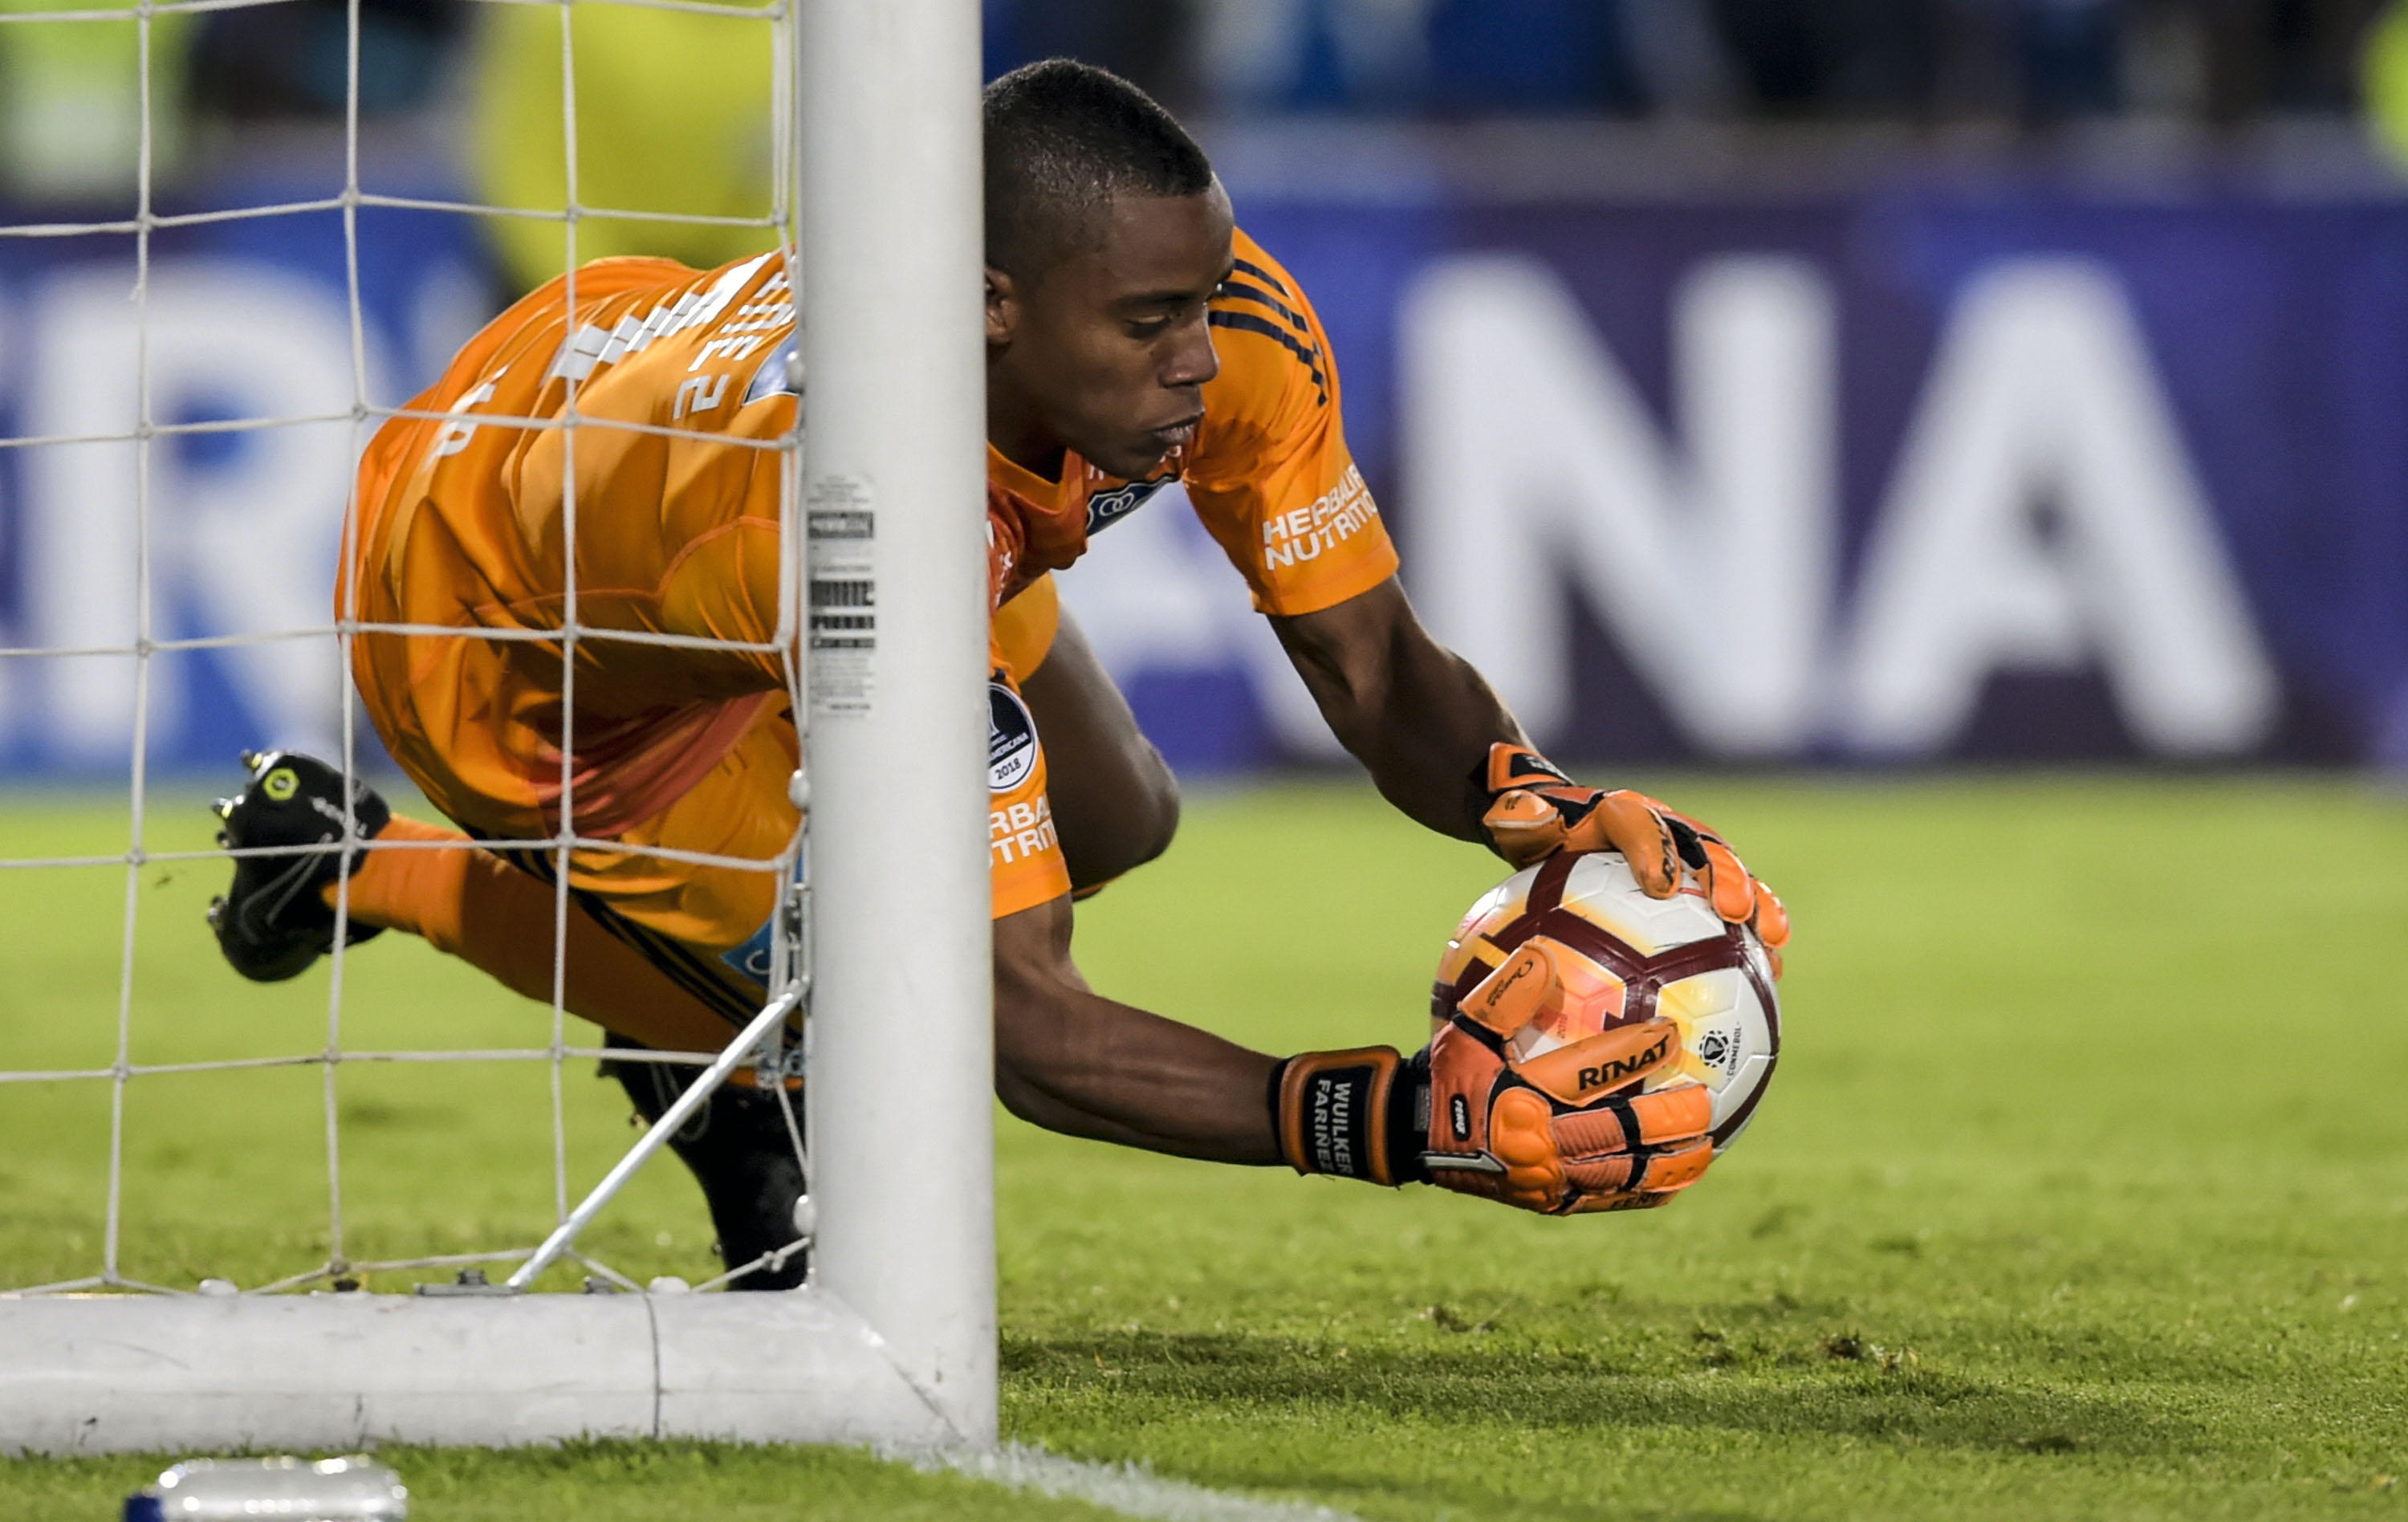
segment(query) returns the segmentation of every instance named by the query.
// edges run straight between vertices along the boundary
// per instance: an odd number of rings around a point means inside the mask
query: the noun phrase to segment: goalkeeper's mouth
[[[1150,430],[1146,436],[1158,444],[1163,454],[1167,455],[1186,446],[1192,439],[1204,414],[1200,409],[1179,423]]]

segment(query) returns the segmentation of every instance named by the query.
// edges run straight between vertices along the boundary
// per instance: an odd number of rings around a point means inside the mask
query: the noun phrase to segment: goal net
[[[70,239],[104,251],[47,285],[37,344],[62,352],[1,442],[17,486],[18,616],[0,626],[0,712],[40,697],[51,754],[122,759],[124,800],[106,847],[64,826],[0,843],[18,968],[60,979],[61,1028],[0,1024],[0,1110],[22,1170],[93,1182],[86,1209],[27,1213],[7,1262],[41,1267],[0,1286],[0,1451],[541,1441],[587,1434],[989,1443],[995,1432],[991,1112],[981,746],[982,426],[978,329],[977,12],[974,0],[490,0],[559,60],[538,108],[558,111],[564,176],[554,205],[498,206],[395,191],[362,170],[363,8],[345,13],[342,178],[322,195],[186,207],[153,194],[173,136],[160,105],[175,33],[203,12],[298,0],[179,0],[108,9],[34,9],[0,5],[13,56],[121,60],[123,111],[96,129],[130,139],[130,206],[84,218],[0,224],[0,250]],[[443,1042],[477,1023],[395,1009],[373,948],[345,952],[346,893],[322,983],[248,990],[280,1018],[236,1028],[188,1018],[195,979],[226,978],[197,921],[163,911],[162,883],[229,875],[228,853],[193,839],[197,797],[162,733],[208,734],[230,671],[244,679],[261,744],[304,742],[353,774],[379,753],[349,681],[353,642],[379,635],[495,639],[509,633],[371,624],[329,594],[334,565],[293,548],[331,545],[363,447],[389,418],[466,423],[466,397],[393,395],[378,318],[380,219],[402,213],[498,220],[513,251],[548,238],[574,293],[580,257],[711,230],[757,238],[815,313],[800,326],[810,419],[767,447],[780,454],[788,580],[775,640],[809,760],[807,828],[776,855],[710,864],[809,882],[772,923],[766,1002],[716,1050],[606,1055],[675,1070],[683,1095],[648,1132],[608,1144],[578,1078],[607,1052],[565,1005],[572,854],[648,850],[576,834],[576,654],[580,644],[648,638],[581,622],[572,558],[558,628],[541,635],[566,668],[558,833],[484,844],[552,866],[552,1007],[509,1041]],[[754,34],[773,85],[755,214],[615,205],[580,187],[581,126],[624,109],[580,66],[580,10],[719,19]],[[810,1283],[783,1295],[712,1295],[748,1264],[689,1286],[609,1250],[610,1213],[627,1185],[687,1187],[654,1154],[731,1071],[803,1070],[796,1127],[817,1216]],[[340,304],[299,310],[232,259],[175,258],[195,229],[243,228],[261,237],[338,222]],[[497,1157],[442,1145],[443,1109],[395,1100],[451,1089],[512,1111],[534,1144]],[[812,586],[840,575],[876,609],[874,639],[824,653],[808,639]],[[118,929],[107,955],[44,956],[45,917],[102,914]],[[578,353],[563,352],[571,399],[557,418],[474,418],[478,426],[628,428],[577,412]],[[915,1155],[894,1157],[882,1097],[909,1074]],[[334,335],[308,366],[276,337],[312,322]],[[249,453],[238,500],[193,462]],[[178,1235],[179,1189],[231,1216]],[[401,1191],[361,1216],[362,1172]],[[910,1009],[909,1053],[892,1040],[897,1005]],[[891,756],[920,758],[907,798]],[[239,1237],[241,1268],[208,1261]],[[388,841],[366,849],[477,849]]]

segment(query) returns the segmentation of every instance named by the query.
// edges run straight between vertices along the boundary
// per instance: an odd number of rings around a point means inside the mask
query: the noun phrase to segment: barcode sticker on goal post
[[[866,714],[872,710],[875,690],[876,625],[875,517],[868,482],[860,477],[829,475],[811,481],[805,506],[809,554],[810,620],[809,684],[810,708],[814,714]]]

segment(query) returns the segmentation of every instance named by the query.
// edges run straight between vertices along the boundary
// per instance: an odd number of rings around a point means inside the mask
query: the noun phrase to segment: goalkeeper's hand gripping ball
[[[1750,873],[1726,840],[1712,829],[1640,792],[1584,787],[1526,745],[1493,743],[1479,781],[1490,800],[1481,822],[1498,854],[1516,867],[1527,867],[1559,851],[1613,850],[1622,854],[1643,892],[1662,899],[1680,890],[1684,867],[1696,876],[1722,919],[1752,927],[1765,946],[1777,978],[1790,930],[1785,910],[1771,889]]]
[[[1409,1059],[1389,1046],[1299,1055],[1276,1070],[1269,1098],[1281,1154],[1297,1171],[1337,1174],[1391,1185],[1422,1181],[1549,1214],[1660,1206],[1694,1183],[1750,1122],[1779,1057],[1781,1026],[1769,951],[1749,926],[1722,920],[1695,883],[1667,900],[1648,896],[1618,853],[1555,853],[1484,896],[1458,926],[1437,970],[1431,1044]]]
[[[1649,1090],[1648,1082],[1678,1068],[1680,1030],[1669,1017],[1622,1025],[1545,1051],[1526,1039],[1547,1011],[1562,1007],[1559,952],[1545,941],[1532,940],[1472,991],[1425,1050],[1409,1060],[1388,1046],[1300,1055],[1283,1064],[1275,1084],[1275,1110],[1282,1155],[1299,1173],[1330,1172],[1384,1185],[1426,1182],[1540,1213],[1561,1214],[1658,1206],[1698,1179],[1713,1159],[1712,1095],[1691,1080]]]
[[[1668,1018],[1618,1027],[1530,1058],[1517,1055],[1513,1040],[1541,1012],[1554,969],[1554,950],[1530,940],[1471,995],[1426,1049],[1409,1058],[1389,1047],[1297,1055],[1282,1067],[1274,1092],[1281,1154],[1297,1172],[1331,1172],[1381,1185],[1426,1183],[1553,1216],[1656,1207],[1694,1184],[1713,1160],[1713,1097],[1696,1081],[1644,1092],[1644,1082],[1677,1064],[1681,1034]]]
[[[1563,1045],[1540,1039],[1549,1014],[1560,1015],[1577,993],[1577,958],[1545,939],[1531,939],[1465,997],[1426,1049],[1430,1093],[1421,1163],[1433,1184],[1548,1214],[1659,1206],[1700,1177],[1713,1158],[1712,1096],[1703,1084],[1686,1078],[1665,1084],[1682,1060],[1680,1028],[1663,1016],[1602,1028]]]

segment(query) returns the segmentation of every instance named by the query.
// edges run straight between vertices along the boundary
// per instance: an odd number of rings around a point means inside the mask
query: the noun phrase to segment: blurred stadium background
[[[2339,0],[989,0],[990,67],[1068,51],[1126,72],[1196,122],[1252,230],[1311,291],[1333,335],[1352,442],[1406,550],[1408,581],[1437,631],[1482,662],[1555,751],[1588,761],[1899,764],[1947,760],[2408,763],[2408,7]],[[361,0],[360,182],[372,193],[557,209],[562,203],[559,17],[549,7]],[[1182,512],[1154,511],[1107,535],[1068,590],[1163,750],[1189,776],[1324,759],[1329,743],[1217,553]],[[343,215],[331,210],[158,231],[150,301],[153,413],[164,422],[319,413],[350,390]],[[150,65],[158,212],[332,198],[343,185],[346,5],[301,0],[159,18]],[[767,219],[767,23],[588,5],[577,14],[580,198],[586,205]],[[352,430],[339,418],[316,426],[176,439],[154,462],[163,635],[202,636],[322,622]],[[0,25],[0,223],[103,223],[134,218],[137,61],[126,22]],[[57,438],[128,427],[134,356],[130,231],[0,239],[0,436]],[[57,648],[123,642],[133,626],[129,444],[0,451],[0,645]],[[562,266],[561,223],[371,207],[358,220],[370,396],[403,401],[500,303]],[[179,654],[157,668],[149,761],[164,773],[209,768],[259,739],[327,744],[338,710],[331,650],[313,640]],[[0,779],[122,777],[132,730],[132,662],[87,657],[0,662]],[[579,251],[663,251],[705,265],[769,239],[767,229],[590,216]],[[1680,610],[1734,608],[1715,634]]]
[[[2397,940],[2408,818],[2382,779],[2408,766],[2408,0],[990,0],[989,68],[1068,51],[1136,78],[1196,124],[1253,231],[1312,293],[1342,369],[1346,424],[1428,621],[1492,674],[1558,756],[1656,789],[1727,827],[1800,913],[1783,1085],[1755,1141],[1681,1209],[1568,1230],[1423,1189],[1396,1199],[998,1129],[1007,1433],[1071,1454],[1398,1517],[1638,1515],[2248,1517],[2397,1514],[2408,1225]],[[130,6],[115,21],[0,24],[0,438],[129,432],[141,366],[160,422],[316,415],[315,424],[159,439],[150,455],[157,634],[199,638],[322,625],[355,444],[343,209],[156,230],[142,351],[133,289],[140,63]],[[461,338],[566,258],[559,10],[462,0],[289,0],[156,18],[150,67],[157,213],[333,200],[346,184],[347,19],[359,15],[359,184],[386,197],[551,209],[552,219],[370,206],[357,213],[366,395],[392,406],[430,381]],[[1415,1040],[1436,939],[1497,866],[1401,825],[1358,784],[1202,787],[1174,854],[1082,911],[1080,956],[1099,985],[1267,1047]],[[325,973],[266,995],[226,975],[200,926],[216,862],[0,874],[0,1066],[107,1071],[122,998],[144,1061],[310,1051],[325,1030]],[[575,29],[581,202],[724,222],[588,214],[574,247],[718,262],[770,240],[767,22],[580,3]],[[1104,534],[1065,591],[1182,777],[1240,783],[1332,759],[1300,688],[1193,519],[1162,506]],[[323,1258],[327,1136],[314,1072],[145,1080],[126,1111],[126,1263],[156,1283],[261,1282]],[[494,1065],[343,1070],[346,1219],[360,1252],[488,1249],[554,1219],[541,1070]],[[433,1516],[989,1515],[909,1473],[844,1481],[853,1458],[598,1447],[549,1456],[402,1456]],[[136,629],[136,450],[113,442],[0,447],[0,649],[122,646]],[[0,857],[122,852],[136,674],[120,656],[0,658]],[[145,848],[206,850],[205,794],[245,745],[334,743],[341,691],[330,639],[182,650],[152,661],[147,766],[166,783]],[[89,1272],[110,1243],[107,1085],[29,1082],[0,1090],[0,1287]],[[466,1051],[537,1040],[536,1011],[398,936],[352,965],[347,1040]],[[711,1271],[708,1224],[684,1178],[653,1169],[592,1239],[632,1273]],[[0,1464],[0,1513],[100,1515],[148,1460]],[[625,1143],[615,1088],[566,1089],[568,1176],[595,1177]]]

